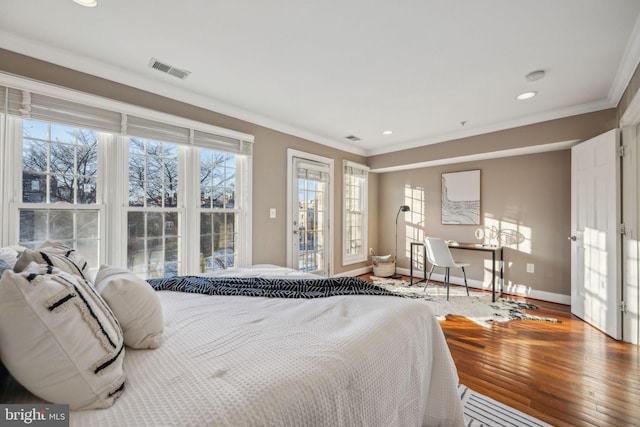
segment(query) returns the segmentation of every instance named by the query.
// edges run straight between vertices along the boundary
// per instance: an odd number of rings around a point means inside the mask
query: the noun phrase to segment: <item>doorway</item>
[[[327,276],[332,274],[333,241],[331,228],[333,213],[332,201],[333,197],[333,159],[332,159],[288,149],[288,160],[287,235],[287,262],[289,267],[301,271]]]

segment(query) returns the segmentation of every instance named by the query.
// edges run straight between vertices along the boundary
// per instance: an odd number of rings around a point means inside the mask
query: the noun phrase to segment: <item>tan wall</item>
[[[335,243],[334,258],[334,272],[338,273],[366,266],[367,262],[341,267],[342,251],[341,239],[342,221],[342,180],[341,175],[343,159],[365,164],[366,160],[360,156],[335,149],[191,105],[52,64],[0,49],[0,71],[30,78],[179,116],[254,135],[253,208],[253,262],[286,265],[286,193],[287,147],[335,159],[335,181],[334,222],[333,226]],[[370,239],[375,243],[377,236],[377,223],[371,223]],[[370,188],[370,194],[377,194],[377,180],[373,179]],[[269,219],[269,208],[277,208],[277,219]],[[376,205],[372,204],[371,209],[376,210]],[[375,211],[371,218],[377,217]]]
[[[463,242],[477,242],[474,233],[477,228],[495,226],[501,229],[517,230],[525,238],[521,243],[505,249],[506,267],[505,284],[514,284],[541,291],[570,295],[570,246],[567,237],[570,233],[570,149],[538,154],[463,163],[380,174],[380,199],[386,202],[380,206],[380,231],[379,242],[381,251],[393,253],[395,216],[401,203],[412,206],[412,214],[406,214],[406,222],[399,219],[399,268],[408,268],[408,245],[410,241],[421,241],[425,234]],[[466,225],[441,225],[441,173],[481,169],[481,194],[482,226]],[[472,264],[468,271],[468,278],[490,283],[490,258],[470,251],[455,251],[456,259],[468,261]],[[534,273],[526,273],[526,263],[534,263]],[[403,233],[405,229],[409,237],[404,245]],[[461,276],[461,271],[452,271],[452,276]]]
[[[484,153],[575,140],[584,140],[605,132],[617,126],[616,109],[609,109],[596,112],[543,122],[525,126],[489,133],[391,153],[368,157],[369,166],[375,169],[450,158],[454,157]]]

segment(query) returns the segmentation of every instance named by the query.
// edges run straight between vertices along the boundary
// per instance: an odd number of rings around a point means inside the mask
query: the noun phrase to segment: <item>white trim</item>
[[[372,273],[373,269],[374,268],[370,265],[368,266],[362,267],[357,269],[351,270],[336,274],[335,275],[334,277],[356,277],[361,275],[368,274]]]
[[[535,290],[528,286],[513,284],[509,285],[505,282],[504,290],[505,294],[520,296],[550,302],[567,305],[571,305],[571,296],[567,295]],[[467,279],[467,283],[470,288],[480,289],[487,291],[491,291],[491,282],[484,282],[472,279]],[[464,281],[462,277],[450,276],[450,283],[456,285],[464,286]],[[444,282],[444,275],[435,273],[431,277],[433,281]],[[398,273],[409,276],[410,270],[405,268],[398,268]],[[420,280],[423,276],[423,272],[414,270],[414,278]],[[499,282],[496,285],[496,292],[499,292]],[[417,285],[424,287],[424,281]]]
[[[640,90],[638,90],[633,96],[632,100],[623,114],[620,120],[619,126],[622,128],[625,127],[634,126],[640,123]]]
[[[292,246],[293,238],[292,220],[293,204],[293,181],[292,183],[294,157],[299,158],[306,159],[325,164],[329,166],[329,182],[327,194],[328,210],[329,217],[328,220],[327,241],[328,245],[326,262],[328,263],[328,267],[327,272],[328,276],[332,276],[334,269],[334,234],[332,226],[334,222],[334,159],[308,153],[289,148],[287,150],[287,196],[286,237],[287,241],[286,246],[286,267],[297,269],[293,264],[293,250]]]
[[[568,141],[537,145],[519,148],[468,155],[441,159],[416,163],[377,168],[372,168],[370,172],[380,173],[400,171],[437,166],[467,162],[493,159],[539,153],[569,149],[580,142],[580,140],[572,140]]]
[[[634,73],[638,65],[638,58],[640,58],[640,16],[638,16],[628,40],[624,53],[608,95],[608,99],[612,101],[617,105],[618,104]]]
[[[342,176],[342,238],[340,247],[342,255],[342,264],[343,266],[357,263],[367,261],[368,257],[368,210],[368,196],[369,180],[367,175],[369,170],[368,166],[363,165],[343,159]],[[362,227],[360,238],[362,245],[362,253],[353,255],[347,255],[345,246],[347,241],[347,222],[346,197],[347,177],[346,168],[358,169],[365,172],[364,180],[361,191]]]

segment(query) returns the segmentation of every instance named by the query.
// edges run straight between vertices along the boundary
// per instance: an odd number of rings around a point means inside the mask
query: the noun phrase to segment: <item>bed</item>
[[[391,296],[363,295],[343,295],[313,299],[206,295],[182,292],[158,291],[164,326],[158,349],[126,349],[123,358],[126,386],[121,396],[109,408],[70,411],[71,426],[257,426],[458,426],[464,424],[461,405],[457,392],[458,377],[441,328],[428,306],[421,301]],[[280,279],[297,279],[310,276],[286,268],[263,265],[219,272],[216,277],[266,277]],[[42,402],[10,378],[0,385],[1,403]]]

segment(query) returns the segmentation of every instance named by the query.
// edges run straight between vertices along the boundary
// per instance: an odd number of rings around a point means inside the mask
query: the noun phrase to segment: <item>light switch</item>
[[[276,217],[276,208],[270,208],[269,212],[269,216],[271,219],[275,219]]]

